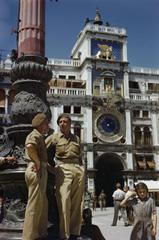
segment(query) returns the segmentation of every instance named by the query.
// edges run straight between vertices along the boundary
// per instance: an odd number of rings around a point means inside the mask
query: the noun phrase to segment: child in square
[[[134,217],[134,226],[131,235],[130,240],[154,240],[156,239],[157,223],[157,214],[156,209],[155,202],[149,195],[149,193],[148,188],[146,184],[142,182],[139,182],[135,187],[135,191],[133,192],[120,203],[121,206],[124,206],[126,204],[130,205],[133,207]],[[131,200],[129,199],[132,198]]]

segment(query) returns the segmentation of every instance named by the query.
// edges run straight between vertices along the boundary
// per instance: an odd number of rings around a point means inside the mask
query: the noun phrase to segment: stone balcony
[[[144,94],[134,93],[130,93],[129,95],[131,100],[141,101],[145,101],[143,100],[148,101],[158,101],[159,99],[159,94]]]
[[[56,94],[60,95],[75,96],[84,96],[86,95],[86,91],[85,89],[75,88],[68,88],[64,87],[66,88],[58,87],[53,87],[55,88],[50,87],[50,88],[47,92],[47,96],[53,95]]]
[[[54,65],[58,66],[62,66],[75,67],[80,67],[81,63],[81,62],[80,60],[66,59],[61,59],[49,58],[47,62],[47,65],[50,66],[54,66]]]

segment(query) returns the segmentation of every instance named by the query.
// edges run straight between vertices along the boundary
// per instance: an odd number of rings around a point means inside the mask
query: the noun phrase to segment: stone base
[[[12,232],[8,231],[9,232],[1,231],[0,229],[1,234],[0,232],[0,239],[3,240],[22,240],[22,232],[17,232],[19,231],[15,232],[16,231]]]
[[[0,225],[0,240],[22,240],[22,223],[16,223],[3,221]]]
[[[20,227],[17,226],[17,228],[9,226],[8,227],[1,224],[0,225],[0,240],[22,240],[22,227],[18,226]],[[58,233],[58,226],[55,224],[48,223],[48,233],[47,240],[59,240]]]

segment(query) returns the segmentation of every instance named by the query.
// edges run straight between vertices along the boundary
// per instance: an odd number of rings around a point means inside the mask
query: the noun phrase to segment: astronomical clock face
[[[118,141],[124,136],[125,130],[125,121],[123,115],[119,112],[114,109],[108,109],[105,111],[99,111],[96,115],[94,123],[94,131],[96,136],[102,141],[112,143]]]
[[[97,123],[98,130],[103,134],[106,134],[113,135],[118,133],[120,129],[120,125],[119,120],[116,118],[117,117],[110,114],[103,114],[98,118]]]

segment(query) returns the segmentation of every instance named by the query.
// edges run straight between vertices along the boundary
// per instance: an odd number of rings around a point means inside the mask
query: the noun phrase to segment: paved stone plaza
[[[98,225],[100,228],[106,240],[128,240],[130,239],[130,235],[132,228],[132,226],[125,227],[123,222],[122,219],[119,222],[118,220],[117,226],[111,226],[113,217],[113,207],[110,207],[103,211],[100,211],[98,208],[97,210],[93,212],[93,223]],[[159,217],[158,218],[158,232],[156,240],[159,240]],[[159,208],[157,208],[158,213],[158,217],[159,215]]]
[[[130,239],[130,235],[132,228],[132,226],[125,227],[123,222],[122,219],[119,222],[118,220],[117,226],[111,226],[112,221],[113,217],[113,207],[110,207],[103,211],[102,211],[98,208],[97,210],[93,212],[93,223],[98,225],[100,228],[106,240],[128,240]],[[15,235],[10,236],[5,234],[1,232],[0,233],[0,240],[21,240],[21,233],[15,233]],[[54,228],[50,228],[49,233],[48,240],[58,240],[57,236],[57,232],[55,228],[53,227]],[[159,216],[158,219],[158,232],[156,240],[159,240]],[[158,213],[158,217],[159,215],[159,206],[157,209]]]

